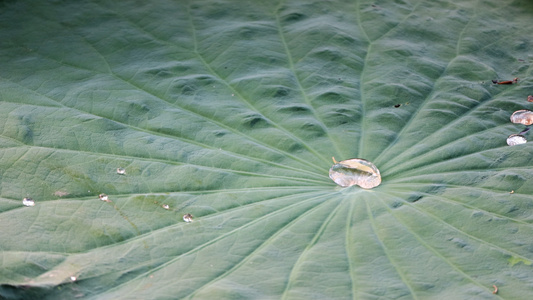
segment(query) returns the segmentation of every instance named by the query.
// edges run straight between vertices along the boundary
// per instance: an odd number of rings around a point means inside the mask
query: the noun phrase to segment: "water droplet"
[[[73,276],[72,277],[71,275],[70,280],[73,282],[77,280],[77,277]]]
[[[126,170],[123,168],[117,168],[117,173],[120,175],[124,175],[126,174]]]
[[[523,135],[515,134],[511,134],[507,139],[507,144],[510,146],[518,145],[523,144],[527,142],[527,140]]]
[[[100,200],[104,201],[109,202],[108,195],[104,194],[100,194],[99,196]]]
[[[193,216],[190,214],[186,214],[183,216],[183,220],[188,223],[193,221]]]
[[[27,197],[22,200],[24,201],[22,201],[24,206],[29,206],[27,207],[35,206],[35,201],[31,198]]]
[[[167,204],[163,204],[162,206],[163,208],[168,210],[169,209],[169,205]]]
[[[513,113],[510,118],[512,123],[518,123],[523,124],[527,126],[533,124],[533,112],[528,110],[518,110]]]
[[[341,186],[346,187],[357,185],[365,189],[370,189],[378,186],[381,182],[380,172],[374,164],[366,160],[355,158],[337,162],[334,160],[335,164],[329,169],[329,177],[336,183]]]

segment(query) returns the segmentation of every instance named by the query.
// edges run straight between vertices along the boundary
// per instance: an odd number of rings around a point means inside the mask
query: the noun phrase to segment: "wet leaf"
[[[532,3],[528,1],[240,1],[218,0],[178,1],[37,1],[0,1],[0,260],[0,299],[495,299],[532,299],[533,267],[533,176],[532,143],[509,147],[503,141],[524,128],[508,120],[516,110],[531,110],[527,97],[532,92]],[[378,166],[383,181],[375,189],[341,188],[328,177],[332,158],[363,158]],[[510,80],[520,78],[516,84],[492,84],[491,79]],[[20,201],[29,196],[37,205],[25,208]],[[193,222],[184,222],[185,214],[194,216]]]

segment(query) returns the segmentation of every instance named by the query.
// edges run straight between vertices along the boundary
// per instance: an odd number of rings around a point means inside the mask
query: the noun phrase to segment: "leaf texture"
[[[516,110],[533,108],[526,100],[532,89],[531,23],[533,5],[527,1],[235,1],[231,0],[167,1],[46,1],[36,3],[24,0],[0,2],[0,298],[12,299],[526,299],[533,296],[533,164],[531,143],[508,147],[505,138],[524,129],[523,125],[511,123],[509,117]],[[362,158],[373,162],[381,172],[382,184],[370,191],[355,187],[341,188],[327,177],[332,159]],[[496,85],[491,80],[511,80],[518,76],[518,84]],[[22,206],[23,197],[34,198],[35,207]],[[195,218],[186,224],[182,218],[188,212]],[[100,193],[108,194],[110,202],[100,201]]]

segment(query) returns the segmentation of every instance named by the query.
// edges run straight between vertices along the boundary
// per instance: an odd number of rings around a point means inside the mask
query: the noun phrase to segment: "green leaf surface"
[[[273,1],[217,0],[181,1],[44,1],[8,0],[0,3],[0,298],[13,299],[528,299],[533,297],[533,143],[507,147],[506,137],[524,130],[524,126],[509,122],[513,111],[533,108],[526,98],[532,92],[533,5],[527,1],[347,1],[301,0]],[[327,176],[334,156],[338,161],[356,157],[369,160],[379,168],[383,183],[374,189],[340,188]],[[518,84],[494,85],[491,80],[511,80],[518,76]],[[34,198],[36,206],[22,206],[23,197]],[[195,218],[186,224],[182,218],[188,212]],[[101,193],[109,195],[110,202],[98,200]],[[126,175],[117,174],[117,168],[125,168]]]

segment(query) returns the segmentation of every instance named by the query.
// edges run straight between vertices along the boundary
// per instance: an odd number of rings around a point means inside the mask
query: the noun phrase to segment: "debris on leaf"
[[[168,204],[163,204],[162,207],[167,210],[170,208]]]
[[[511,190],[510,194],[514,194],[514,190]]]
[[[329,176],[334,182],[343,187],[347,187],[357,185],[365,189],[370,189],[378,186],[381,182],[380,172],[374,164],[366,160],[357,158],[345,160],[338,162],[333,158],[334,164],[329,171]]]
[[[498,287],[495,285],[493,285],[494,291],[491,293],[496,294],[498,293]]]
[[[514,78],[513,80],[500,81],[496,80],[492,80],[493,83],[496,84],[511,84],[515,83],[515,85],[518,81],[518,78]]]
[[[507,143],[509,146],[513,146],[523,144],[527,142],[527,140],[523,135],[517,134],[511,134],[507,139]]]
[[[526,133],[530,130],[530,127],[526,127],[524,130],[517,134],[522,135]]]
[[[35,201],[31,198],[27,197],[22,200],[24,201],[22,201],[24,206],[29,206],[27,207],[35,206]]]
[[[183,220],[188,223],[192,222],[193,218],[194,217],[190,214],[188,213],[183,216]]]
[[[533,112],[529,110],[518,110],[513,113],[510,118],[512,123],[516,123],[523,124],[527,126],[533,124]]]
[[[123,168],[117,168],[117,173],[120,175],[124,175],[126,174],[126,170]]]
[[[528,95],[527,101],[529,102],[533,102],[533,95]]]

